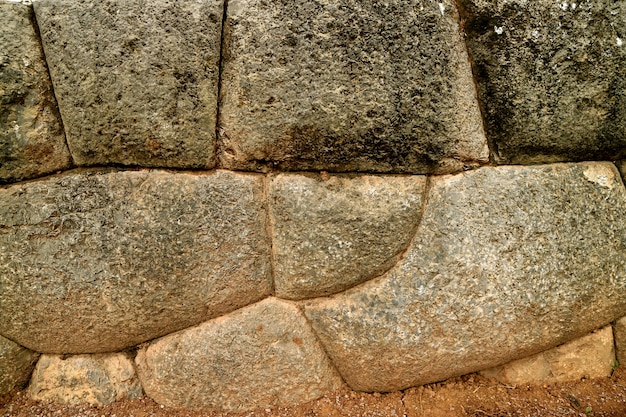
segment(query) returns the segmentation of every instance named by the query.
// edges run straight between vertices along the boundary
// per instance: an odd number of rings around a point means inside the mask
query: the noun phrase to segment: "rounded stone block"
[[[557,347],[530,357],[521,359],[496,367],[481,371],[482,376],[495,379],[502,383],[510,385],[546,384],[579,380],[583,378],[594,378],[609,377],[612,373],[615,360],[615,353],[613,335],[611,325],[595,332]]]
[[[42,355],[37,364],[28,390],[31,398],[37,401],[47,401],[66,404],[78,404],[107,405],[119,400],[140,398],[144,395],[135,371],[133,361],[125,353],[115,354],[79,355],[66,358],[56,355]]]
[[[77,165],[98,165],[113,164],[187,168],[212,168],[215,164],[215,134],[223,0],[176,1],[162,0],[89,0],[85,1],[63,0],[41,0],[33,2],[45,52],[67,134],[68,144]]]
[[[305,312],[331,358],[346,381],[353,389],[369,391],[390,391],[442,380],[495,366],[548,349],[583,335],[626,314],[626,192],[615,166],[609,163],[582,163],[526,167],[515,166],[483,168],[455,176],[434,177],[429,189],[425,211],[416,235],[403,259],[382,277],[332,297],[305,302]]]
[[[17,181],[39,176],[70,167],[70,158],[61,121],[36,27],[31,6],[18,3],[0,3],[0,183]]]
[[[612,0],[576,1],[532,0],[460,0],[469,51],[473,59],[479,93],[485,116],[487,135],[494,143],[495,157],[499,163],[530,163],[581,160],[614,160],[626,156],[626,21],[626,2]]]
[[[152,342],[140,350],[136,359],[141,380],[147,395],[159,403],[174,407],[206,408],[235,411],[291,405],[312,400],[342,387],[342,380],[332,366],[302,313],[296,306],[274,298],[270,298],[227,315]]]
[[[457,171],[488,159],[488,151],[466,49],[459,31],[459,18],[453,1],[401,0],[337,0],[304,2],[281,0],[229,0],[225,22],[219,136],[221,164],[226,168],[264,171],[276,167],[287,170],[312,170],[420,173]]]
[[[371,176],[280,174],[269,178],[269,203],[272,228],[275,286],[277,296],[282,298],[301,299],[327,295],[338,292],[375,277],[388,269],[396,263],[399,255],[408,245],[413,236],[420,218],[426,179],[420,176]]]
[[[19,389],[26,385],[31,375],[39,354],[29,350],[1,336],[0,337],[0,396],[4,395],[15,389]]]
[[[199,323],[262,299],[271,293],[270,252],[266,226],[264,179],[258,175],[217,171],[203,174],[156,171],[90,171],[78,170],[44,180],[12,185],[0,191],[0,332],[27,347],[43,353],[95,353],[116,351]]]

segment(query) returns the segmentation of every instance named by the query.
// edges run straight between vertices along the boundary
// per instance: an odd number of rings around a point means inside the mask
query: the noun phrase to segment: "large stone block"
[[[342,381],[326,356],[305,318],[295,305],[272,298],[230,314],[155,341],[140,350],[136,359],[141,380],[147,395],[159,403],[176,407],[209,408],[236,411],[296,404],[312,400],[342,387]]]
[[[190,168],[212,168],[215,163],[215,132],[223,0],[180,1],[156,0],[91,0],[85,1],[63,0],[43,0],[33,3],[72,155],[78,165],[114,164]]]
[[[19,389],[26,385],[31,375],[39,354],[31,351],[1,336],[0,337],[0,396],[4,395],[15,389]]]
[[[626,155],[626,34],[626,2],[609,0],[588,1],[520,0],[461,0],[468,37],[468,46],[474,62],[481,99],[485,112],[487,135],[495,144],[495,158],[501,162],[526,163],[573,160],[614,159]]]
[[[169,173],[161,171],[91,172],[79,170],[45,180],[13,185],[0,190],[0,333],[28,347],[42,353],[88,353],[116,351],[207,320],[264,298],[271,292],[270,257],[262,176],[219,171],[206,174],[184,173]]]
[[[269,203],[272,226],[272,236],[276,295],[283,298],[298,299],[327,295],[341,291],[379,275],[396,263],[399,255],[408,245],[418,225],[427,178],[418,176],[324,176],[293,174],[280,174],[269,179]]]
[[[352,388],[369,391],[389,391],[441,380],[495,366],[548,349],[601,327],[626,313],[626,194],[616,169],[611,163],[583,163],[527,167],[513,166],[484,168],[454,176],[440,176],[432,179],[424,215],[415,238],[400,263],[380,278],[327,299],[319,299],[305,303],[305,312],[337,368]]]
[[[106,405],[124,399],[133,399],[142,397],[143,393],[141,385],[137,377],[132,359],[122,353],[112,354],[80,355],[64,358],[58,355],[42,355],[38,362],[32,377],[28,392],[34,400],[68,404],[79,404]]]
[[[60,117],[52,90],[50,79],[37,32],[31,7],[17,3],[0,3],[0,183],[21,180],[38,176],[69,167],[70,158]]]
[[[544,352],[480,372],[483,376],[496,379],[502,383],[512,385],[540,384],[573,381],[583,378],[594,378],[609,377],[612,373],[615,361],[615,351],[611,325],[598,331]]]
[[[422,173],[460,170],[465,166],[487,161],[488,153],[466,49],[459,32],[458,15],[453,1],[401,0],[337,0],[304,2],[281,0],[229,0],[225,25],[219,135],[221,162],[225,168],[263,170],[276,166],[288,170],[314,170]]]

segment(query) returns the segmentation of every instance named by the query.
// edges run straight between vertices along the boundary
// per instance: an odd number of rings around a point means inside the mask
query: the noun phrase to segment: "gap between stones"
[[[222,88],[223,62],[225,46],[225,31],[227,16],[227,12],[229,0],[223,0],[223,11],[221,27],[219,59],[218,68],[217,92],[216,115],[215,136],[215,140],[213,148],[215,155],[215,168],[221,168],[222,163],[219,157],[221,146],[221,136],[220,129],[221,122],[220,118],[221,114],[221,94]],[[273,273],[273,265],[271,262],[272,271]],[[272,281],[272,287],[274,288],[273,279]]]

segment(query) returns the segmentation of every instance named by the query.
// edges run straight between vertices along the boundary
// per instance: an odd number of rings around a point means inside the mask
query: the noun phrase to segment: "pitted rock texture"
[[[0,183],[16,181],[39,176],[70,167],[70,156],[65,141],[65,136],[50,81],[48,71],[34,23],[34,18],[31,7],[21,4],[0,3]]]
[[[499,162],[526,163],[574,160],[616,159],[626,154],[626,25],[626,3],[622,1],[604,0],[593,1],[513,0],[459,0],[463,10],[470,54],[473,58],[482,103],[484,107],[488,137],[495,143],[496,158]]]
[[[269,298],[263,301],[230,314],[155,341],[140,350],[136,359],[140,378],[147,395],[159,403],[175,407],[207,408],[236,411],[296,404],[312,400],[342,387],[342,381],[326,356],[305,318],[297,307],[287,302]]]
[[[39,354],[29,350],[1,336],[0,337],[0,396],[6,394],[15,389],[20,389],[24,387],[28,381],[35,366]]]
[[[80,404],[87,403],[95,405],[105,405],[124,399],[135,399],[143,396],[143,390],[137,377],[132,359],[122,353],[110,354],[80,355],[64,358],[58,355],[42,355],[38,362],[29,387],[29,393],[34,400],[68,404]]]
[[[220,161],[226,169],[264,170],[276,167],[287,170],[310,170],[424,173],[455,171],[489,158],[465,45],[459,33],[458,14],[452,1],[402,0],[339,0],[298,2],[283,0],[229,0],[224,30],[223,65],[219,131]]]
[[[280,174],[269,178],[269,206],[271,214],[275,288],[277,297],[293,299],[311,298],[338,292],[377,276],[395,264],[401,251],[407,247],[415,232],[421,213],[426,178],[419,176],[370,176]]]
[[[264,298],[271,292],[270,253],[266,225],[263,179],[260,175],[219,171],[202,174],[155,171],[95,172],[79,170],[45,180],[13,185],[0,190],[0,333],[31,349],[44,353],[90,353],[118,351],[156,337],[194,325]]]
[[[139,165],[153,167],[210,168],[215,165],[215,130],[223,0],[204,0],[189,2],[161,0],[90,0],[77,2],[72,0],[43,0],[33,3],[72,155],[78,165],[110,164]]]
[[[507,364],[480,372],[483,376],[496,379],[505,385],[551,384],[559,382],[575,381],[584,378],[593,378],[610,377],[615,361],[615,351],[611,325],[598,331],[544,352],[525,358],[514,361]]]
[[[614,331],[615,344],[616,350],[616,357],[619,362],[622,366],[626,366],[626,317],[622,317],[616,321],[613,327]]]
[[[626,312],[626,300],[623,295],[626,288],[626,196],[616,168],[611,163],[583,163],[525,167],[516,166],[484,168],[458,175],[433,177],[424,214],[414,240],[401,262],[382,277],[335,296],[305,303],[305,312],[331,358],[346,381],[353,389],[369,391],[390,391],[440,380],[488,368],[548,349],[605,325]]]

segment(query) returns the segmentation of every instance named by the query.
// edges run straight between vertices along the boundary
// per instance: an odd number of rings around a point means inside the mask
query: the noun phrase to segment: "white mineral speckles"
[[[503,32],[503,26],[497,27],[499,26],[494,26],[494,30],[496,34],[501,35]]]
[[[565,2],[559,3],[559,8],[560,8],[565,11],[567,10],[569,5],[568,4],[568,3],[564,1]]]
[[[621,38],[617,37],[616,40],[616,45],[620,47],[623,45],[623,40]]]
[[[443,17],[445,14],[445,7],[443,3],[438,3],[441,14]]]
[[[537,30],[533,30],[532,32],[532,36],[535,38],[539,38],[540,34],[541,33]]]

